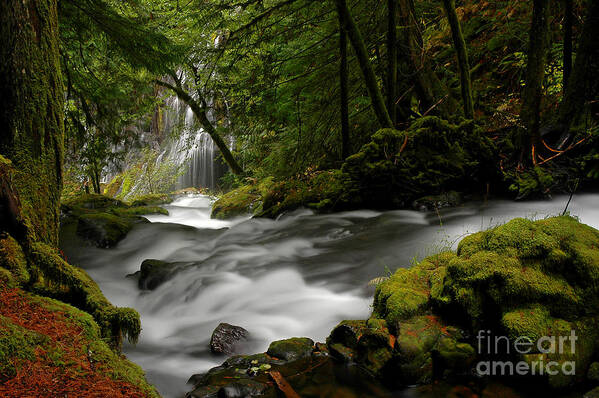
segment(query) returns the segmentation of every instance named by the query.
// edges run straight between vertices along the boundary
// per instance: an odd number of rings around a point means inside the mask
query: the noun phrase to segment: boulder
[[[214,331],[213,331],[210,342],[210,348],[212,353],[217,354],[231,354],[235,351],[235,347],[240,341],[247,340],[249,333],[246,329],[226,323],[220,323]]]
[[[314,349],[314,341],[308,338],[292,338],[290,339],[276,341],[271,343],[266,353],[272,357],[273,357],[287,361],[293,361],[304,358],[310,357]]]
[[[165,282],[172,278],[175,274],[185,269],[194,264],[195,263],[181,262],[167,262],[155,259],[145,259],[140,266],[140,270],[132,274],[127,275],[128,278],[136,279],[140,290],[154,290]]]
[[[78,217],[77,227],[76,231],[77,235],[94,243],[97,247],[104,248],[109,248],[114,246],[127,235],[132,228],[132,223],[112,214],[101,212],[95,213],[83,214]]]

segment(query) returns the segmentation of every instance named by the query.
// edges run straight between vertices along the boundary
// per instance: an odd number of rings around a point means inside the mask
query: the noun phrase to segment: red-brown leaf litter
[[[83,334],[83,329],[70,320],[61,311],[50,311],[31,299],[19,289],[10,289],[0,286],[0,315],[10,319],[13,323],[29,330],[48,336],[50,343],[35,349],[36,360],[22,360],[17,363],[17,375],[0,385],[0,397],[31,398],[56,397],[143,397],[147,396],[138,387],[126,382],[115,380],[106,375],[100,363],[90,363]],[[56,348],[63,353],[60,360],[65,364],[59,367],[49,356],[48,347]]]

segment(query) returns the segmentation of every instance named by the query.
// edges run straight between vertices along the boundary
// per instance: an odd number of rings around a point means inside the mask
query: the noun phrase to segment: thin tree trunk
[[[388,23],[387,46],[388,69],[387,96],[387,108],[393,123],[396,123],[397,78],[398,67],[397,58],[397,13],[396,0],[388,0]]]
[[[597,71],[599,71],[599,1],[590,1],[588,6],[587,14],[580,38],[576,57],[565,95],[560,107],[559,119],[558,124],[561,125],[566,133],[570,130],[571,126],[581,122],[583,116],[588,109],[589,102],[597,101],[599,97],[599,77]]]
[[[207,117],[205,109],[201,107],[195,99],[180,87],[173,86],[169,83],[157,80],[156,83],[171,90],[183,101],[190,107],[196,118],[202,126],[205,131],[209,134],[213,141],[219,149],[225,161],[229,166],[232,172],[237,175],[243,174],[243,170],[230,151],[226,143],[218,133]]]
[[[342,152],[342,158],[345,159],[350,155],[350,150],[351,146],[350,142],[349,119],[349,101],[348,64],[347,41],[347,33],[344,27],[343,16],[339,13],[339,25],[340,37],[339,41],[340,49],[340,94],[341,128]]]
[[[0,170],[0,185],[4,185],[2,179],[9,177],[12,192],[0,192],[0,210],[9,213],[1,215],[21,221],[26,226],[26,238],[54,245],[58,244],[59,204],[62,185],[62,174],[64,135],[63,99],[64,95],[60,70],[57,7],[56,0],[3,0],[0,4],[0,91],[0,169],[12,168],[8,177]],[[21,206],[3,206],[10,196],[17,197]],[[1,224],[0,229],[13,233],[6,224]],[[11,167],[3,158],[11,160]],[[25,237],[15,236],[18,240]]]
[[[355,52],[364,77],[365,82],[371,101],[374,112],[381,127],[386,128],[393,128],[393,123],[386,108],[384,99],[378,84],[374,70],[372,66],[368,52],[361,34],[352,16],[345,0],[335,0],[338,12],[341,16],[346,30]]]
[[[521,112],[521,118],[524,125],[525,131],[522,135],[519,145],[523,155],[528,149],[535,153],[540,141],[540,110],[542,98],[542,86],[545,74],[545,70],[549,40],[548,24],[549,16],[549,0],[534,0],[531,26],[530,30],[529,39],[528,61],[526,73],[526,84],[523,93],[523,104]],[[533,155],[532,160],[533,164],[536,164],[536,159]]]
[[[420,101],[420,107],[423,112],[434,113],[446,118],[452,116],[458,106],[448,89],[439,79],[434,71],[431,67],[431,63],[424,51],[424,45],[419,23],[416,17],[414,4],[413,0],[399,0],[400,25],[402,26],[400,37],[400,50],[407,55],[406,59],[409,64],[409,69],[413,76],[413,82],[416,94]]]
[[[452,34],[452,36],[457,57],[460,74],[461,91],[464,108],[464,114],[467,119],[474,119],[474,109],[470,71],[470,67],[466,45],[462,32],[460,22],[455,7],[455,0],[443,0],[443,4],[447,15]]]
[[[565,0],[565,10],[563,30],[563,91],[566,92],[567,87],[570,76],[571,76],[573,60],[573,17],[574,19],[573,10],[573,0]]]

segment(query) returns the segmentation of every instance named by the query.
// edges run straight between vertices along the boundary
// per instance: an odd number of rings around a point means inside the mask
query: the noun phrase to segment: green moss
[[[271,343],[266,353],[272,357],[273,357],[285,360],[286,361],[292,361],[303,358],[310,357],[314,349],[314,342],[308,338],[293,338],[289,339],[276,341]]]
[[[38,272],[38,286],[47,294],[51,294],[91,314],[101,329],[102,336],[110,338],[114,346],[120,347],[122,337],[126,337],[132,342],[136,342],[141,330],[139,315],[136,311],[130,308],[118,308],[113,306],[103,295],[96,283],[82,269],[69,265],[57,254],[56,250],[44,244],[36,243],[32,248],[31,254],[32,260]]]
[[[119,208],[111,209],[111,213],[115,214],[120,217],[131,217],[140,216],[148,214],[156,214],[169,215],[168,210],[162,207],[154,206],[148,206],[144,205],[142,206],[130,207],[125,209]]]
[[[11,322],[10,319],[0,316],[0,382],[15,376],[20,361],[25,360],[35,360],[35,347],[45,345],[49,340],[46,336],[30,331]]]
[[[25,255],[21,247],[17,242],[17,241],[10,236],[6,236],[2,237],[0,234],[0,266],[10,271],[16,280],[21,284],[26,284],[30,278]]]
[[[426,195],[438,194],[452,190],[470,192],[477,181],[482,185],[486,180],[496,178],[494,171],[480,166],[494,158],[494,144],[483,135],[482,131],[471,122],[455,125],[436,117],[424,117],[413,123],[408,130],[402,131],[383,129],[372,136],[372,141],[361,148],[359,152],[349,157],[342,167],[342,171],[348,175],[356,189],[355,195],[358,201],[376,207],[403,207]]]
[[[172,202],[173,198],[170,194],[148,194],[135,198],[131,203],[131,207],[148,206],[153,206],[165,204]]]
[[[268,193],[273,181],[272,176],[256,183],[242,186],[225,194],[218,199],[213,205],[211,217],[217,219],[224,219],[231,218],[242,215],[253,214],[259,213],[262,209],[262,202]]]
[[[574,329],[578,338],[576,349],[548,354],[531,354],[520,359],[531,362],[540,358],[558,362],[575,361],[577,371],[585,372],[593,358],[599,355],[599,256],[599,231],[580,223],[574,218],[563,216],[536,221],[516,219],[495,228],[468,236],[459,243],[457,253],[442,253],[428,258],[409,269],[399,269],[387,280],[378,285],[375,293],[373,317],[385,319],[389,327],[399,330],[397,362],[400,370],[410,382],[426,380],[430,375],[426,369],[438,364],[452,368],[472,357],[472,350],[452,330],[447,321],[453,322],[464,329],[477,330],[491,329],[495,335],[508,336],[512,341],[525,335],[535,343],[543,336],[569,336]],[[574,381],[573,377],[561,373],[547,377],[549,384],[555,387],[565,387]],[[439,363],[429,356],[431,350],[438,353]]]

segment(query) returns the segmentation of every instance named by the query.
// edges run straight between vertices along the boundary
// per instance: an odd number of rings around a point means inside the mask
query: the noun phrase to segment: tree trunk
[[[528,149],[535,153],[540,140],[540,110],[542,98],[542,86],[544,78],[547,55],[547,51],[549,43],[549,26],[548,22],[549,18],[549,0],[534,0],[531,26],[529,36],[529,40],[528,61],[526,73],[526,84],[523,93],[523,103],[521,113],[521,119],[524,125],[525,131],[522,135],[518,143],[523,155]],[[532,160],[533,164],[536,164],[536,159],[533,155]]]
[[[563,31],[563,92],[565,93],[567,88],[568,82],[571,75],[573,59],[573,17],[574,19],[573,10],[573,0],[565,0],[565,5]]]
[[[400,24],[402,28],[400,36],[400,41],[401,51],[407,55],[407,61],[412,72],[414,86],[416,94],[420,101],[422,112],[433,113],[441,116],[447,118],[453,115],[457,107],[456,103],[448,89],[439,79],[434,71],[431,67],[430,61],[424,52],[424,45],[419,23],[416,17],[414,4],[413,0],[399,0],[399,4]]]
[[[243,170],[230,151],[226,143],[218,133],[207,117],[205,109],[201,107],[195,99],[180,87],[177,87],[163,81],[157,80],[157,84],[171,90],[183,101],[188,105],[203,128],[210,136],[213,141],[219,149],[225,161],[229,166],[232,172],[237,175],[243,174]]]
[[[396,0],[388,0],[388,22],[387,45],[388,70],[387,93],[387,108],[393,123],[395,124],[397,120],[396,117],[397,81],[398,66],[397,47],[397,13]]]
[[[457,15],[455,7],[455,0],[443,0],[443,4],[447,15],[452,34],[452,36],[457,57],[460,74],[461,91],[464,108],[464,114],[467,119],[474,119],[474,109],[470,71],[470,67],[466,45],[462,32],[460,22]]]
[[[338,12],[342,19],[346,30],[355,52],[364,77],[365,82],[371,101],[374,112],[381,127],[386,128],[393,128],[393,123],[386,108],[384,99],[378,84],[374,70],[371,64],[369,55],[363,39],[358,27],[352,17],[345,0],[335,0]]]
[[[58,244],[59,203],[62,186],[63,142],[64,138],[63,113],[63,91],[59,58],[57,7],[56,0],[3,0],[0,4],[0,92],[0,163],[8,164],[2,157],[12,161],[11,185],[20,202],[19,209],[2,206],[7,200],[5,193],[0,195],[0,208],[4,207],[12,216],[26,220],[27,241],[41,241],[54,245]],[[16,210],[22,214],[15,215]]]
[[[565,96],[560,106],[559,120],[557,124],[561,125],[566,133],[570,130],[571,126],[575,125],[581,122],[590,102],[599,100],[599,77],[597,73],[599,69],[599,2],[595,1],[589,1],[587,9],[587,14],[581,35],[571,76],[568,85]]]
[[[347,39],[347,33],[344,27],[343,16],[339,13],[339,27],[340,37],[339,41],[340,49],[340,94],[341,128],[342,152],[342,158],[345,159],[350,155],[350,150],[351,146],[350,142],[349,119],[349,97],[348,66]]]

